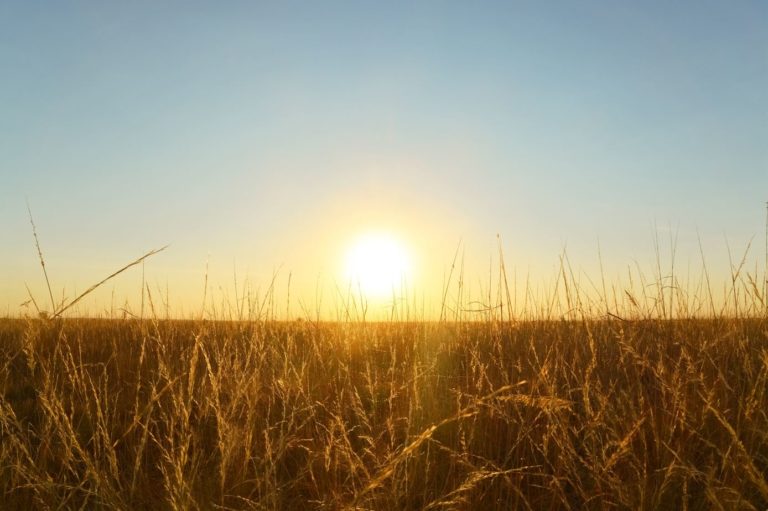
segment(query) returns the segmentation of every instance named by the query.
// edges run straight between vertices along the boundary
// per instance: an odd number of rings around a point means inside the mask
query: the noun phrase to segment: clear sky
[[[55,293],[71,295],[148,250],[169,243],[171,248],[146,263],[146,279],[155,288],[168,288],[176,312],[188,313],[201,298],[207,260],[214,288],[230,293],[236,276],[264,287],[279,267],[278,287],[285,288],[290,273],[298,299],[310,303],[318,279],[334,279],[346,247],[359,233],[383,229],[402,239],[417,260],[414,278],[434,291],[462,239],[471,280],[487,273],[500,233],[509,267],[540,280],[553,278],[563,247],[578,270],[595,274],[599,241],[607,277],[623,274],[629,264],[653,264],[655,231],[664,245],[677,232],[679,265],[700,265],[697,231],[713,274],[724,280],[728,270],[726,239],[737,257],[755,235],[748,268],[760,268],[768,184],[768,4],[759,1],[415,2],[0,2],[0,313],[17,313],[26,296],[25,281],[41,301],[45,294],[24,200],[32,206]],[[137,302],[141,270],[118,277],[90,307],[107,307],[106,300]]]

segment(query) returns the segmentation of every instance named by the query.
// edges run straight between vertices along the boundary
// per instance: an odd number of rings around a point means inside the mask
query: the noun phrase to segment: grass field
[[[316,1],[0,1],[0,511],[768,511],[768,1]]]
[[[5,509],[766,509],[768,501],[768,323],[765,319],[724,319],[429,322],[237,322],[70,319],[9,319],[0,321],[0,500]]]

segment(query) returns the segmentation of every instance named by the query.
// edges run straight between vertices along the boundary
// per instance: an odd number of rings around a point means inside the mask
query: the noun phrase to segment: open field
[[[766,509],[768,497],[768,321],[764,319],[414,323],[209,322],[72,319],[55,320],[0,320],[0,498],[3,509],[642,509]]]
[[[0,511],[561,511],[768,511],[768,0],[644,2],[290,1],[0,1]]]

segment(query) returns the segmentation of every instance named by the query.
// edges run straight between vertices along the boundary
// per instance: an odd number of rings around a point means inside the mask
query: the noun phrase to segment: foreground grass
[[[765,509],[768,505],[768,325],[763,319],[718,320],[483,323],[244,323],[77,320],[0,320],[0,506],[4,509],[515,509]]]

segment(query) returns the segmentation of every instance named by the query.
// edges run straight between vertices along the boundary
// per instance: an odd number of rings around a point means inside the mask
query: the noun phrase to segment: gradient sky
[[[283,288],[290,272],[297,295],[309,303],[319,276],[335,276],[348,241],[366,230],[387,230],[407,241],[417,258],[422,286],[435,287],[463,239],[469,274],[486,275],[500,233],[509,267],[538,279],[552,278],[564,247],[578,269],[595,274],[599,241],[608,278],[623,273],[628,264],[652,265],[656,231],[664,245],[676,232],[680,266],[700,266],[697,232],[714,275],[724,278],[728,271],[727,242],[737,256],[755,235],[748,268],[760,268],[768,184],[768,4],[756,1],[602,2],[52,2],[4,1],[0,5],[0,313],[17,314],[28,284],[40,301],[45,295],[24,199],[32,206],[55,293],[71,295],[148,250],[169,243],[171,248],[146,263],[147,281],[170,292],[177,313],[188,313],[200,299],[207,259],[211,280],[225,292],[233,288],[234,274],[264,286],[277,268]],[[116,278],[90,307],[107,307],[106,300],[137,302],[141,270]]]

